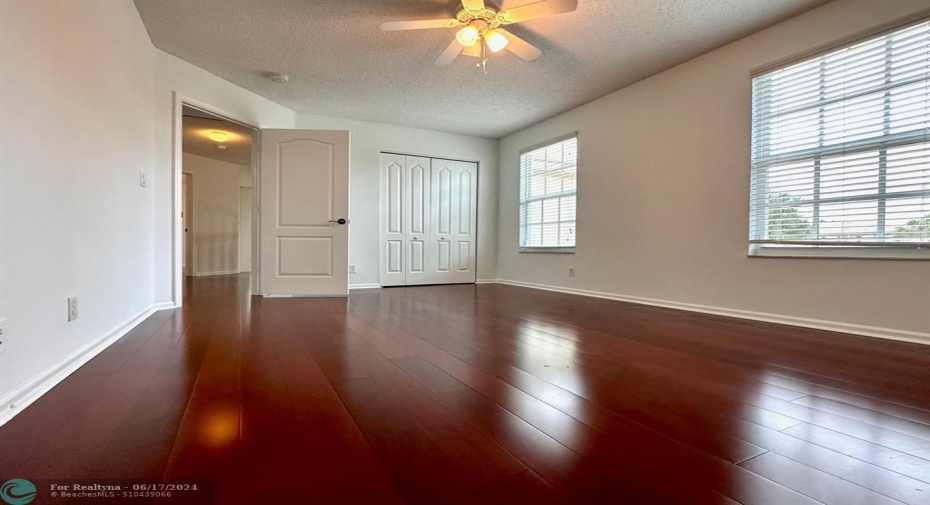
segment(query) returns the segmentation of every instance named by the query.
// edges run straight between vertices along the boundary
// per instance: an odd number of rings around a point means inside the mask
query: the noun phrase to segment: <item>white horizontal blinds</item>
[[[930,23],[923,22],[753,78],[753,109],[750,242],[827,245],[898,245],[930,243]]]
[[[520,246],[529,248],[534,247],[575,247],[577,138],[573,136],[521,154],[520,159]]]

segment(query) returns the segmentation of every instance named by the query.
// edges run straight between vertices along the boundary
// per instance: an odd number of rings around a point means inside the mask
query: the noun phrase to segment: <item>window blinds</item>
[[[575,246],[577,137],[573,136],[523,153],[520,157],[520,248],[570,248]]]
[[[922,22],[755,77],[752,83],[752,149],[750,243],[869,246],[930,244],[930,22]]]

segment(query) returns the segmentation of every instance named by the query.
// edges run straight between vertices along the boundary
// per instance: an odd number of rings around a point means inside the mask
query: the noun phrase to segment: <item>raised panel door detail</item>
[[[439,241],[437,244],[437,272],[450,272],[452,260],[451,255],[451,245],[449,241]]]
[[[420,164],[414,164],[409,168],[410,186],[409,196],[411,213],[410,233],[424,234],[426,232],[425,227],[427,219],[426,212],[427,208],[426,203],[428,197],[427,190],[427,172]]]
[[[388,273],[403,273],[403,242],[398,240],[392,240],[387,242],[387,257],[386,265]]]
[[[452,234],[452,212],[453,208],[452,195],[452,172],[447,166],[442,166],[438,171],[433,183],[437,186],[435,190],[436,198],[435,202],[436,208],[436,232],[440,234]]]
[[[458,191],[459,195],[458,202],[458,221],[459,225],[458,234],[470,234],[472,229],[472,224],[471,220],[472,212],[472,200],[471,196],[472,190],[472,174],[468,171],[462,171],[459,175],[459,184]]]
[[[387,199],[386,203],[387,215],[387,229],[388,233],[403,233],[402,222],[403,217],[402,213],[403,199],[402,186],[403,188],[403,167],[395,163],[390,163],[387,168]]]
[[[329,277],[333,275],[332,269],[333,239],[329,237],[278,237],[278,276],[300,276]]]
[[[409,264],[408,273],[421,273],[425,271],[425,260],[424,241],[410,241],[409,246]]]
[[[471,242],[465,241],[458,241],[457,262],[456,270],[460,272],[466,272],[471,270],[472,261],[471,254]]]
[[[278,196],[277,200],[278,226],[328,226],[327,222],[333,218],[333,211],[334,145],[312,139],[295,139],[279,143],[277,147],[277,168]]]

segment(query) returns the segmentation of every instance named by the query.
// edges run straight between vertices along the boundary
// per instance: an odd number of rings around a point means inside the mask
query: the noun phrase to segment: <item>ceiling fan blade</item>
[[[433,20],[403,21],[385,22],[380,25],[381,30],[386,31],[411,30],[420,29],[447,28],[458,26],[458,21],[454,19],[437,19]]]
[[[463,51],[464,47],[457,40],[453,40],[451,44],[449,45],[435,62],[435,65],[443,66],[452,63],[459,54]]]
[[[498,31],[506,37],[509,41],[506,48],[521,58],[527,61],[535,60],[542,54],[541,50],[532,45],[508,31],[503,29],[498,29]]]
[[[484,0],[462,0],[463,8],[470,10],[483,10],[485,7]]]
[[[465,47],[462,54],[468,56],[477,57],[481,57],[481,43],[477,43],[469,47]]]
[[[500,18],[507,24],[516,23],[547,16],[575,11],[578,5],[578,0],[543,0],[517,7],[504,11],[499,14]]]

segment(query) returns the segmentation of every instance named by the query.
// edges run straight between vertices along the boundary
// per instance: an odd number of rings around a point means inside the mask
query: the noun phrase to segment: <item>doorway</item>
[[[257,125],[240,121],[221,111],[174,93],[173,222],[173,303],[178,307],[182,306],[187,272],[193,277],[248,273],[250,294],[265,296],[348,296],[348,205],[349,131],[328,130],[262,129]],[[217,151],[235,155],[232,140],[241,140],[237,146],[249,146],[249,156],[238,158],[239,181],[214,184],[200,176],[199,170],[191,170],[191,155],[207,158],[221,156]],[[189,222],[184,222],[184,172],[191,172],[190,184],[193,206],[188,212]],[[184,224],[188,224],[191,248],[186,272]],[[214,121],[196,130],[185,131],[185,121]],[[214,194],[219,186],[236,188],[233,192],[223,190],[223,195],[234,195],[236,203]],[[198,135],[200,151],[186,146],[185,136]]]
[[[252,172],[252,129],[211,113],[186,105],[182,105],[182,192],[184,196],[184,207],[182,214],[185,277],[198,277],[238,274],[251,271],[251,266],[243,267],[241,253],[243,249],[251,250],[251,212],[242,212],[243,195],[251,206]]]

